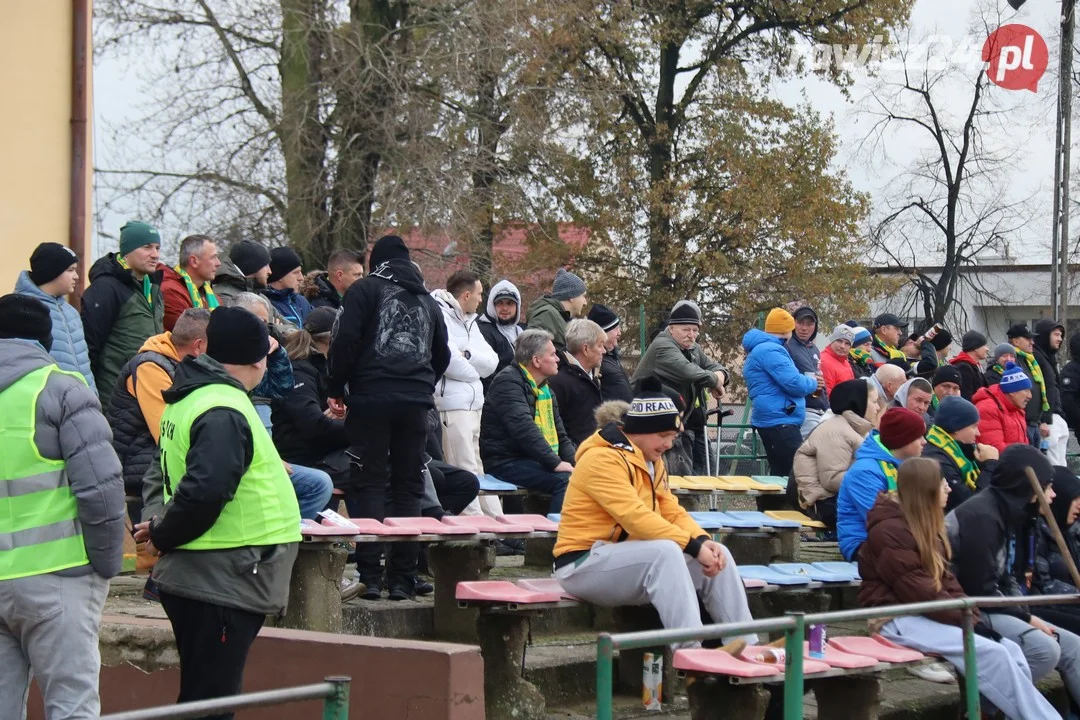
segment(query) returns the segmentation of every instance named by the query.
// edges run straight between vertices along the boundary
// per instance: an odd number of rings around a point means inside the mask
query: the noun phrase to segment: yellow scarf
[[[531,390],[536,398],[535,406],[534,421],[541,431],[547,443],[554,452],[558,454],[560,446],[558,434],[555,422],[553,402],[550,390],[546,384],[542,387],[538,386],[524,365],[519,365]]]
[[[187,272],[178,265],[174,268],[177,273],[184,281],[194,308],[203,308],[203,302],[202,295],[192,280]],[[209,282],[203,283],[202,290],[206,296],[206,306],[211,310],[216,309],[219,305],[217,298]]]
[[[151,290],[152,284],[148,275],[144,275],[142,280],[144,297],[148,304],[153,308],[152,294]],[[118,264],[124,269],[130,271],[130,268],[123,257],[118,254],[117,256]]]
[[[1041,367],[1034,355],[1015,347],[1016,356],[1026,361],[1030,370],[1032,379],[1039,387],[1041,396],[1041,408],[1044,413],[1050,409],[1047,397],[1045,381]]]

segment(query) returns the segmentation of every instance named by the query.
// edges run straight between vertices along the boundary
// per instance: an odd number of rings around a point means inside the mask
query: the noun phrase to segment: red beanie
[[[916,413],[905,408],[891,408],[882,415],[879,426],[879,433],[882,444],[889,450],[895,450],[909,444],[926,433],[926,427],[923,419]]]

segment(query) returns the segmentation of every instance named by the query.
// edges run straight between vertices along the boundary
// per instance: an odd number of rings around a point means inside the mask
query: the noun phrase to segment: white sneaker
[[[921,679],[931,682],[942,684],[955,684],[957,681],[955,675],[941,663],[930,664],[915,666],[908,669],[909,673]]]
[[[353,581],[343,578],[340,584],[340,594],[341,602],[346,602],[354,598],[367,588],[365,585],[357,581]]]

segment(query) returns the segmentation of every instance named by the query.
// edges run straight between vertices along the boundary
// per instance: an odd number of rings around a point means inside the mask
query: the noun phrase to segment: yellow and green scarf
[[[968,458],[954,438],[940,427],[932,425],[926,437],[927,442],[943,451],[959,469],[967,487],[973,491],[977,491],[977,482],[981,470],[975,462]]]
[[[894,494],[897,490],[897,468],[894,464],[884,460],[880,460],[879,464],[887,480],[888,491]],[[892,456],[892,453],[882,443],[879,435],[875,434],[874,439],[884,452]]]
[[[1027,361],[1033,382],[1039,386],[1041,397],[1041,408],[1044,413],[1050,409],[1047,397],[1045,381],[1041,368],[1033,354],[1014,347],[1017,357]]]
[[[148,304],[153,307],[152,295],[151,291],[152,285],[151,281],[148,275],[144,275],[142,280],[144,297]],[[130,271],[130,268],[123,257],[118,254],[117,256],[118,264],[124,269]]]
[[[190,297],[195,308],[201,308],[204,306],[202,296],[199,289],[195,285],[187,272],[178,265],[174,268],[177,273],[184,281]],[[206,296],[206,306],[210,311],[215,309],[220,305],[209,282],[203,283],[202,290]]]
[[[870,351],[860,347],[858,348],[853,348],[849,351],[849,355],[855,362],[870,366],[872,365],[872,355]]]
[[[534,421],[541,431],[550,448],[558,455],[560,444],[555,422],[553,402],[550,388],[546,384],[542,387],[538,386],[524,365],[519,365],[531,390],[536,398],[535,406]]]
[[[872,341],[873,347],[877,348],[890,359],[898,359],[907,361],[907,358],[902,351],[890,345],[885,344],[877,335],[874,335]]]

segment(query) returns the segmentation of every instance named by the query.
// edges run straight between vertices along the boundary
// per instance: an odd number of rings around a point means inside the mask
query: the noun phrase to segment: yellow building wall
[[[0,248],[0,295],[11,291],[20,271],[29,267],[29,254],[42,241],[69,243],[71,144],[70,138],[73,35],[72,3],[68,0],[4,0],[0,5]],[[83,237],[89,237],[89,211]],[[87,157],[87,169],[93,165]]]

